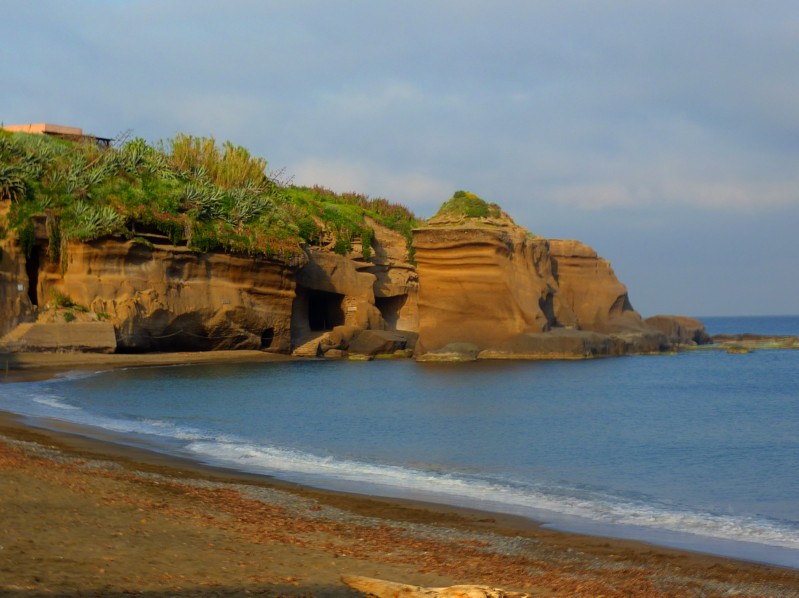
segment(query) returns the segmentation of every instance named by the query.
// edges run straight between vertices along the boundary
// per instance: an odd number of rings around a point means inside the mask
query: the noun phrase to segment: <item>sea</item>
[[[31,424],[55,428],[80,426],[82,433],[205,463],[278,478],[320,488],[457,505],[527,517],[559,530],[620,538],[799,568],[799,350],[758,350],[745,355],[708,350],[656,356],[633,356],[582,361],[419,363],[410,360],[359,362],[321,360],[134,368],[94,372],[71,372],[49,380],[0,384],[0,409],[19,414]],[[799,335],[799,316],[778,317],[702,317],[710,334],[743,332]]]

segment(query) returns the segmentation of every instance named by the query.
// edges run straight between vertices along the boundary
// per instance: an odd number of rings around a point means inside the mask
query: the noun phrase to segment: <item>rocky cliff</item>
[[[445,221],[433,221],[431,225],[414,231],[415,256],[420,283],[419,294],[419,348],[421,352],[438,350],[452,342],[471,343],[479,347],[494,346],[525,332],[544,332],[555,324],[554,309],[556,283],[552,274],[546,240],[530,237],[525,230],[504,219],[489,223],[449,224]]]
[[[27,293],[28,281],[26,270],[26,259],[23,251],[16,239],[4,228],[3,224],[11,202],[0,201],[0,338],[12,330],[21,323],[31,321],[33,317],[33,307]]]
[[[317,249],[307,249],[304,255],[290,262],[217,253],[199,253],[169,243],[167,238],[153,233],[135,241],[112,237],[86,243],[71,243],[61,249],[63,259],[53,261],[43,221],[35,226],[35,239],[28,256],[13,238],[4,240],[0,274],[0,338],[5,334],[6,350],[37,350],[86,346],[84,329],[64,323],[106,322],[116,333],[116,350],[126,352],[237,349],[259,349],[287,354],[306,343],[313,343],[309,355],[323,354],[327,350],[346,350],[361,331],[415,330],[418,317],[416,302],[416,273],[409,261],[405,238],[375,223],[374,255],[369,261],[362,258],[356,245],[348,257]],[[379,345],[360,339],[364,352],[405,348],[413,333]],[[7,335],[21,324],[37,322],[36,336],[27,330]],[[58,341],[55,345],[41,340],[49,334]],[[75,330],[76,339],[65,338],[68,330]]]
[[[626,286],[619,281],[608,261],[600,257],[594,249],[579,241],[551,239],[548,243],[553,273],[557,281],[558,297],[562,300],[555,315],[561,325],[568,326],[577,326],[582,329],[600,332],[625,332],[647,328],[640,316],[633,308],[630,302]]]
[[[105,323],[102,348],[111,347],[106,334],[112,326],[118,351],[256,349],[309,356],[338,357],[355,354],[371,358],[377,354],[414,354],[421,359],[579,358],[661,350],[675,344],[707,341],[700,323],[662,318],[644,321],[631,305],[626,288],[616,277],[609,263],[588,246],[577,241],[543,239],[518,226],[497,208],[479,217],[449,212],[433,218],[413,233],[414,266],[405,237],[370,220],[366,223],[374,233],[368,259],[356,240],[346,256],[318,246],[289,261],[214,253],[199,253],[170,243],[165,236],[151,234],[131,240],[116,236],[63,246],[55,259],[43,220],[34,228],[35,238],[26,252],[12,234],[2,240],[0,262],[0,336],[16,328],[19,334],[6,335],[6,351],[11,339],[44,338],[46,327],[22,335],[21,322],[58,325],[58,347],[86,347],[85,326],[81,338],[68,339],[69,321]],[[42,341],[42,349],[53,348]]]
[[[588,246],[577,241],[549,240],[534,236],[502,213],[472,218],[463,213],[447,213],[433,218],[428,225],[413,232],[419,280],[419,339],[417,347],[420,358],[428,360],[470,358],[577,358],[638,352],[658,352],[670,343],[662,331],[645,323],[630,303],[626,287],[617,279],[609,263]]]
[[[112,321],[116,326],[119,349],[127,351],[231,349],[248,349],[259,348],[282,352],[290,349],[290,319],[295,288],[291,280],[292,265],[280,262],[239,257],[226,254],[196,254],[184,248],[158,244],[148,245],[120,240],[102,240],[83,244],[71,244],[68,248],[68,265],[63,274],[49,268],[40,282],[40,296],[45,297],[58,293]]]

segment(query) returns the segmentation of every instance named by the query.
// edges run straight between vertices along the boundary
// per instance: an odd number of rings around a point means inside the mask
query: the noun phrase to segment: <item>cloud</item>
[[[128,129],[150,140],[164,139],[179,131],[240,143],[302,183],[360,192],[408,204],[425,217],[456,189],[468,189],[503,206],[519,222],[538,230],[595,241],[598,249],[630,243],[630,231],[647,229],[640,242],[660,246],[682,235],[686,221],[719,230],[714,242],[721,256],[740,236],[722,236],[736,224],[749,235],[753,261],[775,264],[762,248],[779,241],[791,261],[799,260],[787,234],[773,235],[774,222],[794,225],[799,203],[799,78],[795,77],[799,56],[799,2],[774,0],[767,7],[741,0],[680,0],[561,2],[500,0],[371,2],[326,0],[195,2],[48,2],[5,0],[2,17],[12,24],[0,39],[0,72],[3,88],[2,122],[51,121],[109,136]],[[776,270],[766,278],[784,281],[783,297],[796,297],[796,281]],[[674,296],[673,285],[662,286],[654,276],[650,295]],[[686,261],[702,266],[701,246]],[[642,263],[638,276],[664,268]],[[718,276],[738,277],[734,264]],[[724,257],[717,257],[710,268],[722,268]]]

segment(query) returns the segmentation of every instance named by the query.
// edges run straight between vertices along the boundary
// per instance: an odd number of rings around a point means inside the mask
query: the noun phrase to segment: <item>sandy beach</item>
[[[521,518],[401,500],[375,498],[305,488],[262,477],[202,465],[83,436],[77,431],[55,432],[25,425],[10,413],[0,415],[0,596],[57,596],[145,594],[149,596],[240,595],[293,596],[360,596],[341,582],[341,575],[359,575],[427,586],[482,584],[547,596],[799,596],[799,571],[645,545],[640,543],[562,533],[542,528]],[[210,354],[117,356],[55,355],[17,356],[5,380],[52,374],[60,368],[140,366],[202,360],[275,358],[269,355]]]

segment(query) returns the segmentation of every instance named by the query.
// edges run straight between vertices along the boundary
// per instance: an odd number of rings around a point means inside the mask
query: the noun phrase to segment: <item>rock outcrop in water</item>
[[[663,332],[667,337],[670,343],[677,346],[684,345],[703,345],[712,343],[714,341],[706,331],[703,323],[699,320],[683,316],[661,315],[657,315],[644,320],[647,325]]]
[[[548,331],[555,323],[554,307],[557,284],[553,276],[546,240],[533,237],[504,217],[480,222],[453,223],[440,219],[433,219],[428,226],[414,231],[415,256],[420,283],[419,296],[419,318],[420,348],[424,351],[438,350],[453,342],[473,344],[478,347],[495,346],[523,333]]]
[[[609,263],[580,241],[550,240],[537,237],[516,224],[497,208],[494,214],[472,217],[462,211],[450,210],[438,215],[413,234],[420,285],[419,294],[420,334],[417,349],[423,360],[488,359],[559,359],[660,351],[668,346],[668,340],[661,331],[646,324],[630,304],[626,288],[616,277]]]
[[[413,232],[414,265],[404,236],[372,222],[367,223],[375,233],[368,260],[356,243],[346,257],[324,248],[306,249],[304,255],[288,261],[214,253],[199,253],[171,244],[166,236],[151,233],[135,240],[109,237],[86,243],[71,243],[61,250],[66,259],[53,263],[44,219],[36,223],[34,243],[25,250],[13,236],[0,241],[0,335],[6,334],[5,350],[53,350],[40,339],[48,335],[46,327],[33,334],[19,324],[56,325],[64,347],[88,347],[85,337],[69,340],[69,321],[104,323],[104,337],[95,350],[110,350],[107,331],[112,327],[118,352],[230,349],[255,349],[317,357],[411,355],[423,360],[494,359],[567,359],[657,351],[676,345],[709,341],[700,322],[661,316],[644,321],[631,305],[626,287],[617,279],[609,263],[580,241],[546,240],[517,225],[496,206],[472,202],[477,215],[468,214],[450,201],[447,209]],[[452,199],[473,201],[474,196],[467,194]]]

